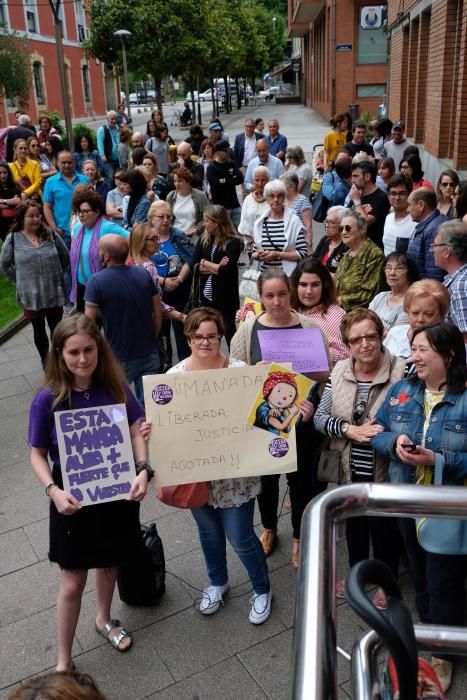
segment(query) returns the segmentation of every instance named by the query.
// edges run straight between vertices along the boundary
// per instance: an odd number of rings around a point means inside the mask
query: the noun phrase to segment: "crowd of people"
[[[5,139],[10,161],[0,161],[1,271],[16,283],[18,300],[33,325],[35,343],[45,371],[45,384],[33,400],[29,433],[33,469],[50,499],[51,534],[50,559],[60,565],[57,671],[73,671],[71,649],[88,569],[96,567],[97,629],[119,652],[128,651],[132,635],[109,614],[117,570],[139,537],[139,504],[153,475],[144,447],[152,428],[144,418],[143,375],[253,365],[263,361],[259,331],[318,328],[330,365],[316,399],[300,403],[301,420],[296,429],[298,471],[288,474],[293,535],[291,562],[298,568],[301,518],[308,503],[328,486],[317,478],[321,451],[336,450],[340,456],[340,482],[432,483],[435,469],[443,471],[443,483],[462,485],[466,476],[467,186],[451,168],[442,171],[435,186],[424,178],[419,150],[406,139],[404,122],[383,119],[367,126],[345,114],[335,115],[320,157],[324,235],[314,247],[312,182],[317,163],[308,163],[300,145],[289,145],[276,120],[250,119],[231,143],[219,120],[211,123],[206,134],[194,124],[187,139],[174,145],[161,112],[154,111],[144,133],[134,131],[112,110],[97,132],[96,143],[81,135],[71,152],[49,145],[58,139],[45,119],[38,134],[24,132],[32,126],[20,115],[16,137]],[[254,625],[266,622],[273,602],[266,560],[278,542],[279,476],[209,481],[209,503],[194,510],[209,580],[198,610],[207,616],[218,611],[229,588],[225,555],[226,537],[246,568],[253,590],[249,619]],[[53,413],[63,407],[101,406],[118,402],[126,403],[137,474],[127,501],[84,507],[63,488]],[[440,555],[420,547],[414,521],[361,517],[347,520],[346,537],[350,567],[371,555],[387,563],[396,578],[403,548],[411,565],[420,620],[444,626],[464,622],[466,555]],[[240,324],[239,272],[257,269],[257,299],[263,309]],[[452,656],[431,659],[445,690],[452,683]],[[263,531],[258,539],[253,526],[254,499],[258,499]],[[373,603],[380,609],[387,608],[386,594],[378,588]],[[338,580],[335,595],[344,597],[344,580]],[[70,546],[70,527],[76,535]]]

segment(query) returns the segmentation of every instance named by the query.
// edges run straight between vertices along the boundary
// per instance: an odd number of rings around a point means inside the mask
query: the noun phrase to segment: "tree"
[[[27,105],[29,97],[30,83],[31,79],[30,72],[29,54],[28,41],[20,36],[15,32],[8,31],[4,26],[0,28],[0,91],[9,98],[16,99],[22,104]]]

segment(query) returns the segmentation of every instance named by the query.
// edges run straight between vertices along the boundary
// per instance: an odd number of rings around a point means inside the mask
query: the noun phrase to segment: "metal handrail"
[[[346,485],[324,493],[306,508],[302,522],[301,553],[297,582],[292,670],[292,699],[297,700],[337,700],[338,694],[336,652],[336,612],[335,593],[336,571],[336,523],[351,517],[366,515],[375,515],[387,517],[406,516],[426,516],[444,518],[467,518],[467,493],[464,487],[452,487],[404,485],[362,483]]]

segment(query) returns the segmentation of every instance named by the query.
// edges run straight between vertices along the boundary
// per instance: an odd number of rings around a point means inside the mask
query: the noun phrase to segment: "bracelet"
[[[50,492],[53,487],[57,487],[58,488],[57,484],[54,483],[56,482],[50,482],[45,488],[45,492],[47,497],[50,498]]]
[[[138,462],[135,465],[136,476],[140,476],[139,475],[142,471],[146,471],[147,473],[148,479],[148,483],[150,483],[153,478],[155,474],[154,470],[151,467],[149,463],[145,460]]]

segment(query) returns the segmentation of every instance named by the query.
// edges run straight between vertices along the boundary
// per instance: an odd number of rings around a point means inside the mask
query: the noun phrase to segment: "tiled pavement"
[[[152,608],[130,608],[121,603],[116,593],[113,611],[134,634],[134,647],[126,654],[117,653],[94,629],[94,576],[90,572],[74,646],[74,659],[79,670],[90,673],[110,700],[151,698],[161,700],[284,700],[290,696],[289,677],[293,630],[295,573],[290,563],[291,533],[290,514],[283,508],[279,529],[279,546],[269,560],[274,597],[272,617],[261,627],[253,627],[248,620],[250,592],[246,573],[237,558],[229,551],[231,592],[226,598],[225,606],[215,616],[203,617],[194,609],[195,601],[206,582],[205,569],[194,523],[189,513],[172,509],[157,502],[152,489],[142,505],[143,522],[155,520],[164,543],[167,566],[167,592],[158,605]],[[21,680],[53,668],[56,656],[55,603],[58,586],[58,570],[47,561],[48,517],[47,498],[31,473],[26,442],[27,418],[31,397],[41,381],[42,373],[29,326],[0,346],[0,700],[4,700]],[[297,105],[275,107],[268,105],[252,112],[265,117],[277,115],[290,143],[300,142],[308,153],[322,140],[326,124],[309,110]],[[365,628],[344,602],[338,606],[338,645],[348,652]],[[341,699],[350,697],[350,666],[341,656],[338,669]],[[467,698],[467,668],[464,664],[457,673],[450,698]],[[231,135],[239,131],[247,112],[223,118]],[[345,567],[344,550],[340,544],[338,561],[343,573]],[[409,601],[413,601],[406,574],[402,580]]]

